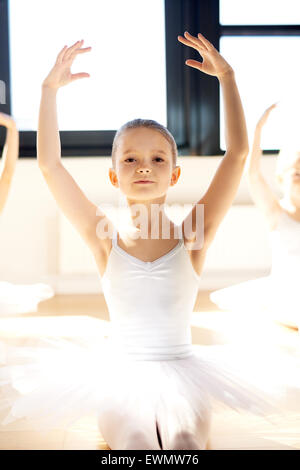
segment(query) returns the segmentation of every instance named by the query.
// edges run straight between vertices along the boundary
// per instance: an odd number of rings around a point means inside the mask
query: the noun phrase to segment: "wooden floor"
[[[37,312],[18,316],[0,317],[0,340],[22,345],[30,338],[51,335],[73,338],[97,330],[104,336],[109,330],[109,316],[103,296],[99,295],[59,295],[40,304]],[[210,449],[300,449],[300,413],[289,412],[274,426],[265,420],[246,413],[238,413],[227,409],[215,414],[213,419],[210,442]],[[221,312],[209,299],[209,292],[199,292],[192,319],[192,338],[194,344],[223,344],[233,340],[238,340],[236,325],[246,330],[250,341],[263,343],[267,339],[280,347],[291,350],[295,350],[300,347],[299,333],[280,324],[259,318],[249,321],[242,316],[232,312]],[[0,431],[0,449],[53,449],[64,450],[81,449],[102,450],[109,449],[98,430],[95,417],[86,417],[67,429],[58,429],[43,435],[37,432]]]

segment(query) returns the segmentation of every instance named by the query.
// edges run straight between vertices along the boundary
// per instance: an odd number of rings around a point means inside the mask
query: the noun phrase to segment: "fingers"
[[[68,59],[68,58],[71,53],[70,51],[73,51],[74,49],[80,41],[77,41],[74,45],[68,48],[69,47],[65,45],[63,49],[60,52],[57,58],[57,63],[61,63],[63,59]]]
[[[195,60],[189,59],[190,60],[186,60],[185,63],[186,65],[190,66],[199,70],[203,70],[202,69],[203,66],[201,62]]]
[[[79,41],[78,41],[68,48],[65,54],[64,59],[65,60],[69,60],[73,53],[74,51],[75,53],[76,49],[80,49],[81,46],[83,42],[83,40]]]
[[[65,60],[69,60],[74,58],[77,53],[84,53],[89,51],[90,49],[91,51],[91,47],[83,48],[82,47],[84,40],[80,40],[82,41],[78,41],[66,51],[65,56],[62,58]]]
[[[209,50],[204,41],[202,40],[201,35],[199,36],[200,32],[198,35],[198,38],[196,38],[188,33],[188,32],[183,33],[185,34],[186,38],[191,40],[194,43],[198,45],[198,47],[200,47],[207,51],[208,50]]]
[[[202,48],[206,49],[206,47],[204,43],[200,39],[196,38],[186,31],[184,34],[186,38],[196,45],[199,46],[204,47]]]
[[[206,47],[208,49],[206,50],[210,50],[214,49],[213,43],[212,45],[201,33],[198,33],[198,37]]]
[[[64,46],[64,47],[60,52],[57,57],[56,63],[61,63],[62,61],[62,59],[64,55],[65,51],[67,47],[68,46]]]
[[[197,51],[201,51],[203,52],[207,51],[206,47],[205,47],[198,41],[197,43],[187,39],[181,36],[177,36],[178,40],[184,44],[197,50]]]
[[[82,41],[78,41],[68,48],[67,46],[64,46],[62,50],[60,52],[57,57],[56,63],[58,64],[62,63],[63,60],[68,60],[74,56],[74,53],[83,53],[88,51],[92,48],[90,47],[84,48],[82,49],[81,47],[84,41],[85,40],[80,40]]]
[[[214,49],[215,49],[212,43],[205,38],[201,33],[198,33],[197,38],[193,36],[189,33],[186,31],[184,34],[184,39],[182,36],[178,36],[178,40],[187,45],[195,48],[199,50],[200,49],[203,51],[210,51]]]
[[[87,78],[91,76],[87,73],[81,72],[83,73],[80,73],[72,74],[71,78],[71,82],[72,81],[82,78]]]
[[[85,47],[87,48],[82,48],[75,51],[76,55],[77,53],[81,54],[79,53],[84,53],[90,50],[92,48],[90,47]]]

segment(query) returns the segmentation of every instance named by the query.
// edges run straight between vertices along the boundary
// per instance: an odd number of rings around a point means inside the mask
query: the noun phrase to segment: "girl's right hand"
[[[90,51],[92,47],[82,48],[83,40],[80,41],[78,41],[68,48],[65,46],[60,52],[57,57],[56,62],[54,66],[48,75],[43,82],[43,87],[46,87],[58,90],[57,89],[68,84],[73,81],[82,78],[91,76],[87,73],[81,72],[83,73],[72,74],[70,69],[77,54],[84,53]]]
[[[271,112],[277,105],[277,103],[275,103],[273,104],[265,110],[263,114],[259,120],[256,126],[258,128],[262,128],[264,126],[268,119]]]

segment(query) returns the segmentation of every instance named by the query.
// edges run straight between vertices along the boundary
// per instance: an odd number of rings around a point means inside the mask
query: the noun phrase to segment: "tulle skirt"
[[[30,312],[36,312],[38,304],[40,301],[48,299],[54,296],[54,290],[48,285],[43,283],[27,284],[15,284],[3,281],[0,284],[0,316],[13,315],[17,315]]]
[[[300,324],[300,301],[298,293],[299,288],[297,284],[300,280],[297,278],[289,279],[288,272],[284,280],[271,275],[247,281],[218,290],[210,294],[210,298],[220,309],[242,312],[243,316],[255,312],[259,314],[292,327],[299,328]]]
[[[130,409],[146,410],[156,415],[168,414],[170,407],[180,414],[186,405],[199,418],[206,416],[209,410],[217,411],[225,406],[233,409],[257,414],[272,420],[275,415],[284,413],[284,405],[287,399],[287,385],[293,390],[299,385],[299,364],[294,358],[270,351],[269,355],[264,351],[247,351],[230,345],[214,346],[200,346],[192,345],[192,352],[188,357],[165,360],[139,360],[139,355],[123,354],[116,350],[109,338],[84,338],[73,340],[43,337],[38,339],[36,344],[19,346],[0,341],[0,429],[13,426],[17,430],[30,429],[46,432],[52,428],[68,426],[86,415],[98,416],[109,401],[130,416]]]

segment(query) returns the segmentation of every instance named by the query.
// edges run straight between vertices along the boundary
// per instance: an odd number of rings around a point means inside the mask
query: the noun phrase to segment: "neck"
[[[173,224],[167,216],[165,212],[165,197],[157,198],[155,200],[139,201],[127,198],[127,209],[130,227],[138,231],[142,231],[150,236],[153,231],[153,233],[158,233],[158,236],[161,236],[164,227],[168,228],[172,229]]]

